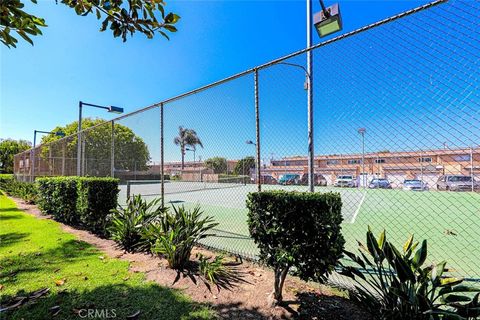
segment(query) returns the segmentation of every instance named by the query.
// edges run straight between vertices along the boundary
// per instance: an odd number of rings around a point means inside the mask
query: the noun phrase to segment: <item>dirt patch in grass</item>
[[[242,261],[238,258],[230,257],[226,259],[240,279],[233,280],[223,288],[210,284],[206,280],[194,273],[180,273],[167,267],[166,260],[152,255],[140,253],[127,253],[117,247],[114,241],[100,238],[87,231],[79,230],[67,225],[61,224],[63,230],[75,235],[80,239],[98,248],[110,257],[118,258],[130,262],[130,271],[135,272],[142,272],[146,274],[146,278],[163,286],[179,289],[196,301],[210,304],[217,312],[220,318],[227,319],[319,319],[339,319],[366,320],[371,318],[368,313],[348,299],[339,291],[326,286],[313,283],[306,283],[295,277],[289,276],[285,282],[284,293],[285,306],[272,308],[269,303],[274,281],[273,272],[269,269],[248,261]],[[36,206],[27,204],[21,200],[14,199],[20,209],[35,216],[40,219],[50,219],[51,217],[43,215]],[[194,261],[196,254],[201,253],[209,258],[217,254],[199,247],[191,254]]]

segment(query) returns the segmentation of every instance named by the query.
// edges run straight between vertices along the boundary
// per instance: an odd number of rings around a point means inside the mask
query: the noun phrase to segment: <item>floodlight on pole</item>
[[[124,112],[124,109],[120,107],[112,106],[104,106],[93,104],[87,103],[80,101],[79,102],[79,116],[77,132],[77,176],[81,176],[82,174],[81,166],[82,160],[82,150],[81,141],[82,119],[82,112],[83,106],[88,106],[107,110],[110,113],[120,114]]]
[[[322,0],[320,0],[320,5],[321,3],[322,10],[314,15],[314,25],[316,29],[319,36],[324,37],[338,31],[342,30],[342,23],[340,11],[338,3],[330,6],[326,8]]]

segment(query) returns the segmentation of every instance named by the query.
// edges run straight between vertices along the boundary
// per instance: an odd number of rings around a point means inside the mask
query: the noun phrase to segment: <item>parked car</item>
[[[392,189],[392,187],[390,183],[387,179],[382,178],[378,178],[376,179],[372,179],[369,184],[368,187],[368,188],[373,189]]]
[[[341,175],[336,178],[334,185],[336,187],[357,187],[357,179],[352,175]]]
[[[416,179],[412,179],[410,180],[404,180],[403,185],[403,190],[410,191],[425,191],[429,190],[429,188],[428,184],[421,180]]]
[[[459,175],[442,175],[437,182],[437,190],[456,191],[472,191],[472,184],[474,191],[480,190],[480,182],[474,180],[471,176]]]
[[[260,176],[260,180],[261,184],[277,184],[277,179],[276,179],[271,175],[263,174]],[[256,182],[256,175],[253,175],[251,178],[251,182],[254,183]]]
[[[321,174],[314,174],[314,185],[317,186],[327,186],[327,181],[325,177]],[[308,185],[308,173],[306,173],[302,175],[300,182],[300,184],[304,185]]]
[[[292,185],[299,184],[300,180],[300,175],[298,174],[284,174],[279,178],[278,183],[282,185]]]

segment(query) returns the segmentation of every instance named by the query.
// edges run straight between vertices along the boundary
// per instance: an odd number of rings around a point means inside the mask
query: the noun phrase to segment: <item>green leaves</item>
[[[445,276],[446,268],[445,260],[433,266],[422,267],[427,258],[427,241],[423,240],[417,251],[418,242],[414,242],[414,235],[410,236],[403,246],[401,252],[386,239],[385,230],[376,240],[369,226],[367,233],[367,247],[359,242],[359,249],[360,257],[348,252],[344,253],[361,268],[343,265],[341,274],[351,278],[356,282],[356,292],[354,298],[373,310],[380,310],[380,318],[391,319],[417,319],[424,320],[457,319],[463,320],[480,316],[480,309],[478,299],[478,293],[473,299],[468,295],[464,295],[460,293],[479,292],[480,288],[462,285],[463,279]],[[367,257],[373,257],[373,261]]]
[[[100,31],[105,31],[108,27],[112,32],[114,37],[121,37],[125,43],[129,34],[132,35],[136,32],[142,33],[149,39],[153,38],[156,32],[168,39],[168,35],[164,32],[176,32],[177,28],[173,25],[179,21],[180,16],[174,13],[169,13],[165,16],[164,2],[159,0],[129,0],[128,2],[105,0],[86,0],[82,1],[72,0],[62,0],[61,2],[74,9],[78,15],[86,16],[94,11],[98,20],[104,17]],[[161,14],[157,18],[157,12]]]
[[[159,219],[158,226],[153,233],[149,233],[154,243],[151,249],[153,253],[164,255],[167,260],[170,267],[176,269],[183,270],[189,261],[192,249],[196,242],[214,234],[209,234],[209,231],[218,225],[212,217],[202,217],[203,213],[198,206],[191,210],[187,210],[183,206],[178,208],[173,206],[174,214],[166,213]]]
[[[427,255],[427,240],[423,240],[421,246],[416,252],[414,257],[412,261],[413,266],[416,268],[422,266],[426,259]]]
[[[288,270],[291,266],[294,273],[304,280],[311,280],[324,281],[342,256],[343,247],[345,242],[341,232],[341,223],[343,219],[341,212],[342,201],[338,193],[318,193],[271,191],[250,193],[247,200],[249,232],[260,250],[260,259],[276,270]],[[278,271],[276,275],[276,284],[281,283],[280,275],[285,271]],[[351,274],[355,274],[355,270],[350,270]],[[352,259],[359,259],[352,255]]]
[[[14,165],[14,157],[15,155],[31,148],[31,143],[25,140],[3,139],[5,140],[0,141],[0,173],[13,173]]]
[[[104,16],[101,26],[100,31],[104,31],[110,27],[114,37],[121,37],[125,43],[129,34],[133,36],[135,32],[143,33],[148,38],[153,38],[156,32],[168,39],[169,38],[166,32],[177,32],[177,28],[174,25],[179,22],[180,16],[174,13],[169,13],[165,15],[164,2],[160,0],[132,0],[126,1],[100,0],[61,0],[61,2],[74,10],[77,15],[82,16],[86,16],[93,13],[99,21]],[[33,42],[30,36],[42,35],[40,27],[46,27],[45,20],[22,10],[24,6],[21,0],[6,0],[0,2],[0,41],[8,47],[16,47],[18,41],[16,37],[12,35],[13,32],[29,43],[33,45]],[[36,4],[37,0],[30,0]],[[161,14],[157,17],[157,12]]]
[[[40,27],[46,27],[45,21],[42,19],[23,11],[24,4],[19,0],[0,1],[0,41],[6,46],[15,48],[18,41],[16,37],[11,34],[14,32],[26,41],[33,45],[33,42],[30,36],[42,35]],[[37,1],[32,0],[33,4]]]
[[[111,211],[110,222],[108,229],[111,238],[119,244],[125,251],[132,252],[140,250],[149,249],[148,244],[150,239],[146,239],[147,230],[151,224],[159,220],[161,216],[167,213],[169,209],[159,206],[160,198],[155,199],[149,202],[143,200],[140,194],[128,199],[126,207],[119,206],[118,208]]]

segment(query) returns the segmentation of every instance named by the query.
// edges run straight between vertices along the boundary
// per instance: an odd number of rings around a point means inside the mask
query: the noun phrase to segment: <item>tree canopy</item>
[[[27,141],[23,140],[6,139],[0,141],[0,173],[13,173],[14,161],[14,155],[31,148],[31,143]]]
[[[86,118],[82,120],[82,129],[85,130],[82,134],[84,161],[83,166],[86,168],[84,174],[91,175],[105,176],[110,174],[111,156],[111,145],[112,129],[111,122],[106,122],[102,119],[96,119]],[[141,137],[137,136],[131,128],[115,123],[114,128],[114,148],[115,170],[121,170],[138,171],[147,169],[147,165],[150,158],[148,147]],[[78,122],[75,121],[65,126],[58,126],[52,130],[53,132],[60,131],[64,132],[67,136],[57,143],[50,144],[42,148],[41,155],[44,157],[62,157],[65,147],[65,157],[72,160],[70,166],[76,168],[77,142],[77,130]],[[52,134],[42,137],[42,144],[56,141],[62,138]]]
[[[184,161],[186,149],[187,147],[191,147],[194,150],[196,150],[196,146],[198,145],[203,148],[203,145],[196,131],[193,129],[186,128],[182,126],[179,126],[178,136],[175,137],[173,141],[175,145],[180,146],[181,156],[181,168],[184,169]]]
[[[94,14],[98,20],[103,19],[101,26],[100,31],[104,31],[108,29],[112,30],[114,37],[121,37],[125,43],[128,33],[132,36],[136,32],[142,33],[149,39],[153,38],[156,32],[169,39],[167,32],[176,32],[177,28],[174,26],[180,18],[176,13],[165,13],[165,8],[166,3],[162,0],[80,0],[56,0],[56,3],[60,2],[75,10],[76,14],[82,16],[86,16]],[[20,0],[2,0],[0,3],[0,41],[8,47],[15,47],[18,42],[17,38],[11,34],[14,32],[28,42],[33,45],[32,36],[42,35],[41,27],[48,27],[44,19],[31,14],[23,10],[25,4]],[[36,4],[38,0],[29,0]]]
[[[205,159],[204,166],[208,168],[213,170],[215,174],[224,173],[228,173],[227,170],[227,159],[222,157],[214,157],[206,160]]]
[[[255,158],[250,156],[242,159],[237,162],[234,168],[233,174],[238,175],[249,175],[250,173],[250,169],[254,168],[255,166]]]

